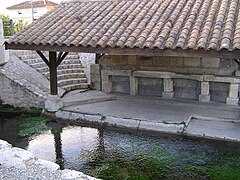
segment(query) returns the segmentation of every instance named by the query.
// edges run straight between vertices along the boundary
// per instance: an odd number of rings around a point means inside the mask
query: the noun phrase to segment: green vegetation
[[[18,131],[17,135],[21,137],[28,137],[32,135],[39,134],[44,131],[46,131],[50,129],[46,124],[51,120],[50,118],[41,116],[41,111],[36,109],[15,108],[9,106],[5,106],[5,107],[0,106],[0,117],[3,118],[10,118],[17,117],[17,125]]]
[[[119,156],[120,152],[116,155],[108,155],[112,153],[101,154],[103,158],[95,157],[93,161],[89,162],[87,166],[90,167],[88,174],[92,175],[92,176],[106,180],[160,180],[173,180],[177,179],[181,180],[190,179],[197,179],[226,180],[240,180],[240,155],[224,155],[219,158],[220,154],[206,156],[206,159],[199,157],[188,155],[175,155],[169,152],[165,149],[157,147],[151,147],[153,151],[144,153],[144,151],[131,153],[131,152]],[[99,155],[99,153],[93,152],[89,152],[87,153],[91,158],[91,154]],[[153,146],[150,143],[149,146]]]
[[[3,21],[4,36],[11,36],[12,34],[11,35],[11,30],[10,17],[3,14],[0,14],[0,20],[1,18],[4,22]],[[17,21],[19,22],[14,22],[13,25],[13,33],[19,32],[20,31],[29,24],[27,22],[25,23],[24,24],[22,20]]]
[[[19,119],[18,124],[19,129],[18,131],[18,135],[22,137],[27,137],[33,135],[40,134],[41,132],[50,130],[50,129],[47,125],[46,127],[46,123],[50,121],[50,119],[45,117],[28,117],[24,116]]]

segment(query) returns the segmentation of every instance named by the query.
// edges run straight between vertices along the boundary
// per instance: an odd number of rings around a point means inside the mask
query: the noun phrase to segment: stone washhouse
[[[57,106],[56,110],[61,107],[58,104],[57,78],[56,69],[69,52],[76,52],[97,53],[96,64],[91,66],[91,83],[94,88],[108,93],[117,92],[133,95],[159,96],[165,99],[178,98],[209,102],[220,102],[232,105],[239,105],[239,94],[240,74],[239,70],[240,48],[240,2],[236,0],[161,0],[138,1],[117,0],[115,1],[79,1],[63,2],[52,11],[35,21],[21,32],[10,38],[5,44],[7,49],[26,50],[36,50],[50,69],[51,89],[50,103]],[[48,60],[40,51],[50,51]]]

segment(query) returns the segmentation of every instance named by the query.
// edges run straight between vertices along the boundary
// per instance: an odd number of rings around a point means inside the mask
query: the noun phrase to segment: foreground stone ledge
[[[6,172],[6,174],[1,174],[0,172],[0,179],[3,178],[8,178],[11,176],[12,179],[16,179],[20,178],[18,175],[22,175],[25,171],[26,172],[32,171],[34,173],[20,179],[32,179],[33,177],[38,179],[42,178],[43,179],[54,179],[56,178],[62,180],[69,179],[69,180],[73,179],[82,180],[97,180],[96,178],[88,176],[80,172],[73,170],[66,169],[64,170],[60,170],[60,166],[56,163],[40,159],[39,159],[33,154],[23,149],[12,147],[12,145],[7,142],[3,140],[0,140],[0,171]],[[10,170],[13,169],[15,170]],[[51,178],[49,177],[52,176]]]

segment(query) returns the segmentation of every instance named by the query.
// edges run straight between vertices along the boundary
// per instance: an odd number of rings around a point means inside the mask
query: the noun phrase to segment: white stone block
[[[135,76],[130,76],[130,95],[137,95],[138,93],[138,78],[134,77]]]
[[[163,83],[164,85],[164,92],[172,92],[173,90],[173,83],[172,79],[164,79]]]
[[[228,97],[226,101],[226,104],[233,105],[238,105],[239,99],[238,98],[234,98]]]
[[[209,82],[201,82],[201,94],[204,95],[209,95]]]
[[[210,95],[208,95],[200,94],[199,97],[199,101],[206,102],[210,102]]]
[[[212,68],[218,68],[220,65],[220,58],[202,58],[202,65],[203,67]]]
[[[229,93],[229,97],[234,98],[238,98],[238,96],[239,84],[230,84]]]
[[[51,171],[55,171],[60,169],[60,166],[57,164],[53,162],[48,161],[40,159],[39,159],[34,163],[40,167],[45,168]]]
[[[174,92],[163,92],[162,94],[162,98],[165,99],[172,99],[174,96]]]
[[[63,102],[59,96],[55,95],[49,95],[48,99],[45,101],[45,109],[46,109],[50,112],[55,112],[59,110],[59,109],[63,107]]]

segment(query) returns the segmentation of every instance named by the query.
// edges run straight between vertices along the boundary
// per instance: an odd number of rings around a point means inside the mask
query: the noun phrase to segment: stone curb
[[[160,132],[176,134],[178,133],[182,133],[184,129],[184,125],[183,124],[165,123],[160,123],[143,120],[137,119],[120,118],[118,117],[106,116],[98,114],[90,114],[78,113],[67,111],[59,111],[55,113],[56,118],[64,119],[78,122],[83,121],[87,121],[107,126],[112,126],[128,128],[138,130],[144,130]]]

